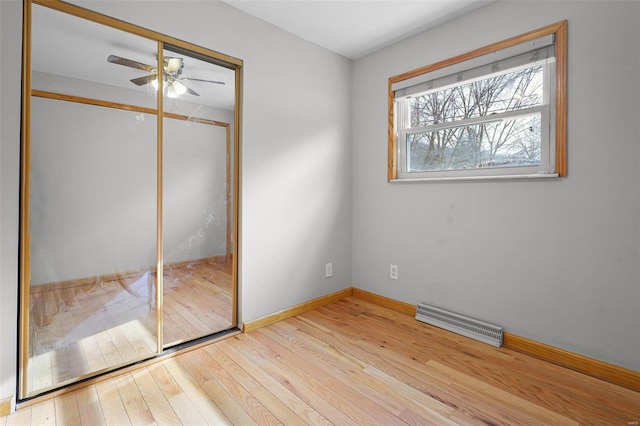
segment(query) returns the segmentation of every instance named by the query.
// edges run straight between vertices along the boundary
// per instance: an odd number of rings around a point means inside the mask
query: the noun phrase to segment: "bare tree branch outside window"
[[[407,134],[408,165],[409,171],[425,171],[463,169],[487,167],[507,167],[539,165],[541,161],[541,116],[539,112],[535,113],[503,117],[493,121],[487,120],[474,124],[455,126],[457,121],[517,111],[523,111],[543,104],[543,67],[539,65],[507,73],[414,97],[409,102],[410,128],[428,127],[423,131]],[[448,123],[453,125],[429,131],[428,126]]]

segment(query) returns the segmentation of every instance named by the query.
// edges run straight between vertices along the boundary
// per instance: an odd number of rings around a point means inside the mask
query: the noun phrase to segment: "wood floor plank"
[[[297,374],[299,379],[312,384],[314,390],[354,420],[360,420],[366,423],[400,424],[398,418],[361,395],[355,393],[352,387],[333,378],[327,376],[325,372],[312,363],[304,362],[304,358],[290,350],[278,342],[278,337],[267,328],[255,330],[254,335],[259,342],[278,354],[277,362],[286,368],[287,363],[290,374]]]
[[[362,424],[459,425],[532,425],[571,424],[633,425],[640,420],[640,392],[636,392],[503,348],[495,348],[416,321],[410,316],[352,297],[261,328],[195,349],[47,401],[32,405],[0,420],[0,425],[61,424],[115,425],[132,424],[220,424],[247,425],[262,424],[358,425]],[[57,356],[48,359],[61,372],[73,366]],[[199,266],[190,272],[206,275],[213,272]],[[69,332],[57,323],[52,336]],[[59,300],[70,303],[69,295],[57,294]],[[87,329],[100,329],[104,324],[87,324]],[[46,312],[54,312],[56,307],[49,305]],[[99,351],[102,358],[110,353]],[[140,331],[146,327],[139,321]],[[46,322],[46,316],[37,319]]]
[[[193,404],[198,413],[202,416],[209,425],[230,425],[229,421],[224,415],[213,399],[208,397],[202,388],[197,384],[193,378],[174,357],[163,362],[164,365],[185,394]]]
[[[196,381],[205,391],[211,399],[215,401],[222,411],[225,417],[229,419],[232,424],[237,425],[258,425],[253,419],[227,391],[217,381],[212,379],[209,373],[190,352],[179,358],[180,362],[184,367]]]
[[[345,384],[352,389],[347,392],[358,394],[367,399],[371,400],[375,407],[384,409],[380,414],[382,420],[390,414],[396,418],[405,408],[393,398],[377,390],[375,385],[372,387],[360,380],[358,375],[346,373],[335,364],[340,363],[340,357],[335,354],[331,354],[331,358],[324,357],[322,353],[314,352],[312,348],[312,344],[301,334],[297,334],[288,330],[284,325],[274,324],[274,326],[269,328],[270,337],[276,341],[281,345],[286,347],[303,358],[311,362],[318,369],[315,371],[322,371],[325,378]]]
[[[286,425],[295,424],[301,424],[305,423],[303,419],[296,414],[289,406],[285,404],[254,378],[237,364],[234,360],[230,358],[215,346],[209,346],[204,349],[215,361],[249,393],[254,396],[259,403],[270,411],[270,413],[276,416],[278,421]]]
[[[311,360],[317,365],[323,362],[340,370],[344,374],[351,376],[370,389],[363,388],[358,386],[362,393],[398,417],[404,420],[401,415],[406,416],[408,407],[420,413],[422,418],[438,424],[452,424],[446,418],[454,412],[452,408],[398,381],[390,384],[391,378],[386,376],[387,380],[381,380],[381,374],[376,376],[369,373],[370,366],[330,346],[324,345],[312,336],[301,334],[299,338],[305,342],[298,344],[297,351],[305,354],[307,359]],[[296,330],[293,325],[285,322],[274,324],[271,328],[282,334],[284,330]],[[380,398],[375,393],[385,395],[385,399]],[[294,335],[289,334],[290,339],[295,339]],[[394,404],[389,406],[389,399]],[[410,390],[405,390],[403,386]]]
[[[45,284],[32,289],[30,297],[30,329],[29,393],[35,393],[46,390],[79,377],[113,366],[134,362],[153,355],[157,348],[153,293],[154,275],[148,271],[139,271],[126,276],[115,275],[57,283]],[[163,327],[166,337],[165,345],[186,341],[229,328],[232,315],[231,262],[208,259],[168,268],[165,272],[169,279],[165,288],[165,323]]]
[[[6,426],[21,426],[30,425],[31,421],[32,409],[30,408],[22,411],[18,411],[6,417]]]
[[[136,359],[137,355],[134,347],[133,346],[124,334],[122,329],[119,327],[112,327],[107,332],[109,337],[117,351],[120,357],[123,361],[127,361]]]
[[[203,417],[198,412],[193,404],[185,394],[183,390],[177,383],[163,364],[155,364],[148,367],[149,371],[173,409],[182,424],[189,425],[205,425],[207,424]]]
[[[53,385],[53,371],[51,357],[51,353],[43,353],[29,358],[29,378],[31,389],[44,389]]]
[[[75,393],[67,393],[55,398],[54,400],[55,410],[55,423],[59,425],[77,426],[81,425],[80,413],[79,411]]]
[[[322,396],[315,392],[312,385],[291,374],[289,370],[278,365],[274,361],[277,354],[273,353],[249,335],[244,335],[233,338],[233,346],[241,352],[288,390],[313,408],[330,422],[336,425],[354,425],[358,424],[336,406]]]
[[[143,396],[140,391],[131,374],[127,373],[118,377],[114,378],[114,382],[129,418],[132,424],[137,425],[151,425],[156,423],[153,416],[150,411]]]
[[[113,378],[96,384],[95,387],[100,403],[105,422],[107,425],[130,425],[132,424],[114,381]]]
[[[277,425],[282,424],[253,394],[242,386],[235,377],[227,372],[224,368],[203,349],[203,350],[193,352],[193,356],[196,357],[198,363],[202,365],[209,373],[211,380],[218,382],[223,389],[242,407],[245,412],[249,414],[256,423],[262,425]]]
[[[131,321],[120,325],[119,327],[131,346],[133,347],[138,358],[144,358],[156,352],[157,340],[154,332],[152,332],[139,321]]]
[[[174,304],[174,308],[177,314],[179,314],[189,325],[193,327],[193,331],[194,335],[197,335],[208,332],[210,329],[207,324],[204,323],[201,318],[198,314],[194,312],[194,308],[190,304],[186,306],[180,304],[172,297],[168,297],[165,299],[165,303],[170,304]]]
[[[180,421],[169,402],[164,395],[147,368],[143,368],[131,373],[131,374],[151,413],[156,423],[161,424],[180,424]]]
[[[543,407],[552,408],[557,412],[571,417],[589,411],[593,411],[592,421],[606,422],[605,418],[612,416],[621,407],[634,402],[623,395],[628,395],[628,390],[608,383],[601,383],[586,393],[575,382],[588,383],[595,379],[525,356],[528,365],[523,365],[521,355],[505,349],[497,349],[444,331],[415,321],[408,317],[395,315],[400,322],[395,328],[388,329],[389,324],[368,324],[375,316],[362,307],[363,302],[346,299],[334,306],[343,313],[345,309],[352,311],[347,321],[352,330],[357,332],[360,340],[375,348],[379,346],[393,349],[388,357],[408,366],[416,360],[434,359],[469,374],[482,376],[484,381],[501,389],[516,393],[521,397]],[[588,404],[565,404],[550,406],[548,400],[562,400],[564,395],[577,393],[591,400]],[[438,340],[443,342],[449,340],[458,342],[453,346],[432,350]],[[612,392],[621,396],[606,404],[602,404]],[[511,362],[511,368],[496,368],[496,363],[504,365],[501,360]],[[318,310],[317,314],[326,320],[331,319],[331,315]],[[382,329],[386,332],[371,334],[371,330]],[[600,419],[598,412],[611,411]],[[549,389],[544,395],[539,392],[540,387]]]
[[[86,425],[104,426],[106,424],[99,398],[95,386],[87,386],[75,391],[76,398],[81,424]]]
[[[435,371],[425,368],[424,362],[434,355],[440,360],[451,360],[479,345],[490,347],[468,339],[467,346],[461,346],[466,338],[416,322],[412,318],[405,316],[402,322],[409,322],[384,332],[371,325],[356,324],[364,319],[360,308],[347,312],[344,305],[355,304],[366,305],[366,303],[347,299],[330,306],[309,312],[291,320],[306,323],[301,326],[307,331],[321,337],[328,335],[335,339],[336,344],[345,350],[351,350],[358,357],[367,361],[377,368],[452,406],[460,407],[461,412],[484,421],[491,421],[494,410],[493,404],[480,401],[475,401],[473,410],[466,410],[468,396],[462,393],[456,393],[446,386],[451,379]],[[491,379],[489,383],[497,383],[501,380],[507,383],[515,383],[524,388],[521,393],[535,396],[540,394],[538,385],[548,389],[549,393],[554,393],[554,386],[550,383],[536,383],[529,385],[530,381],[525,378],[519,378],[515,381],[505,377],[513,373],[500,362],[498,368],[493,364],[493,368],[478,370],[473,374],[482,374],[485,380],[495,374],[491,371],[500,371],[503,378],[499,380]],[[434,351],[425,357],[423,348],[417,352],[411,352],[411,341],[421,334],[421,328],[428,330],[428,335],[418,339],[430,346],[434,335],[439,335],[438,340],[451,338],[451,342],[458,342],[454,346]],[[398,341],[394,344],[389,344],[395,340],[390,336],[402,334],[405,325],[417,323],[418,328],[411,331],[414,336],[403,336],[404,341]],[[556,411],[565,412],[567,408],[566,398],[561,391],[555,393],[553,399],[562,402],[554,405]],[[470,353],[471,363],[482,363],[482,357],[477,354]],[[580,412],[586,409],[580,408],[573,412],[573,416],[580,416]],[[599,404],[598,399],[590,399],[588,404]],[[456,366],[466,368],[465,362],[456,362]],[[579,374],[564,370],[565,375]],[[514,359],[521,355],[513,354]],[[533,362],[540,362],[527,357]]]
[[[55,404],[53,400],[49,400],[44,403],[39,405],[32,408],[31,417],[31,426],[56,426],[56,421]]]
[[[433,375],[422,367],[422,363],[418,362],[408,366],[391,358],[392,353],[388,359],[385,354],[381,353],[378,346],[369,344],[360,340],[356,341],[347,335],[336,333],[325,328],[321,324],[319,329],[317,318],[299,317],[292,320],[303,331],[322,340],[344,352],[349,353],[367,364],[420,390],[431,395],[442,385],[450,384],[450,378]],[[426,387],[419,387],[422,383]]]
[[[221,341],[217,346],[220,350],[236,362],[242,368],[256,380],[261,383],[286,405],[296,412],[298,416],[310,425],[330,425],[330,422],[316,411],[308,404],[278,381],[272,376],[251,360],[235,347],[226,341]]]
[[[108,365],[106,361],[103,356],[95,337],[91,336],[83,339],[80,342],[82,348],[88,363],[89,371],[97,371],[101,369],[106,368]]]
[[[454,384],[468,390],[473,390],[476,397],[484,397],[489,401],[500,404],[503,411],[511,411],[523,416],[528,419],[540,424],[554,424],[577,425],[578,423],[544,408],[529,402],[510,393],[489,385],[487,383],[459,372],[435,361],[429,361],[428,364],[440,370],[454,378]]]
[[[117,347],[113,341],[111,336],[107,331],[103,331],[96,334],[95,337],[98,346],[107,365],[118,365],[123,362],[123,360]]]

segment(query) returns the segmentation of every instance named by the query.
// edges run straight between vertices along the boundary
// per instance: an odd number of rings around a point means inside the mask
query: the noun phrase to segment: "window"
[[[566,176],[566,21],[564,21],[442,62],[389,78],[389,181],[411,180]]]

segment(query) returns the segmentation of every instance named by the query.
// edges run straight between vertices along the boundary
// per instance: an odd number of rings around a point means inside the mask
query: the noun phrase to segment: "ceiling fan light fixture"
[[[220,84],[226,84],[222,81],[209,80],[194,78],[189,78],[181,77],[184,65],[183,58],[163,57],[163,68],[162,72],[156,67],[132,60],[113,55],[109,55],[107,59],[108,62],[133,68],[144,70],[152,74],[136,78],[129,80],[134,84],[138,86],[149,84],[157,91],[160,85],[158,78],[162,75],[163,82],[162,88],[167,87],[167,96],[170,98],[176,98],[181,95],[187,93],[196,96],[200,96],[199,94],[178,80],[191,81]]]
[[[168,86],[167,92],[167,96],[170,98],[177,98],[179,95],[174,86],[173,83],[169,83]]]
[[[175,81],[170,85],[174,88],[175,92],[179,95],[177,96],[182,95],[187,92],[187,87],[178,81]]]

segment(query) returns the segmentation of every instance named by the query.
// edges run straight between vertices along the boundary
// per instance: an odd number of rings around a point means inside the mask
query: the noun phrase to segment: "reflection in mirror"
[[[235,75],[233,71],[194,57],[187,52],[166,50],[163,55],[165,67],[165,116],[163,124],[163,248],[164,269],[163,290],[163,340],[166,347],[233,327],[232,220],[232,156],[231,131],[233,127]],[[180,113],[184,119],[174,119],[176,113]]]
[[[31,38],[31,74],[24,73],[25,87],[31,91],[24,121],[31,127],[23,134],[21,257],[20,399],[31,397],[52,389],[158,355],[164,348],[236,327],[235,218],[237,139],[234,135],[240,111],[235,97],[239,90],[241,61],[89,12],[61,2],[46,3],[96,20],[86,20],[26,1],[32,7]]]
[[[158,43],[42,7],[34,4],[32,27],[32,74],[31,123],[28,213],[29,328],[28,332],[27,395],[34,395],[93,374],[154,356],[157,352],[157,336],[155,279],[156,251],[156,116],[135,107],[128,110],[114,107],[113,102],[155,107],[155,94],[147,89],[136,89],[128,80],[135,70],[121,70],[105,60],[114,48],[126,46],[128,53],[152,58]]]
[[[32,22],[32,69],[31,84],[34,91],[44,91],[141,107],[156,108],[156,93],[151,86],[140,86],[131,81],[149,73],[134,66],[122,66],[108,61],[111,55],[120,55],[142,64],[155,68],[157,43],[110,27],[79,18],[38,5],[33,5]]]

